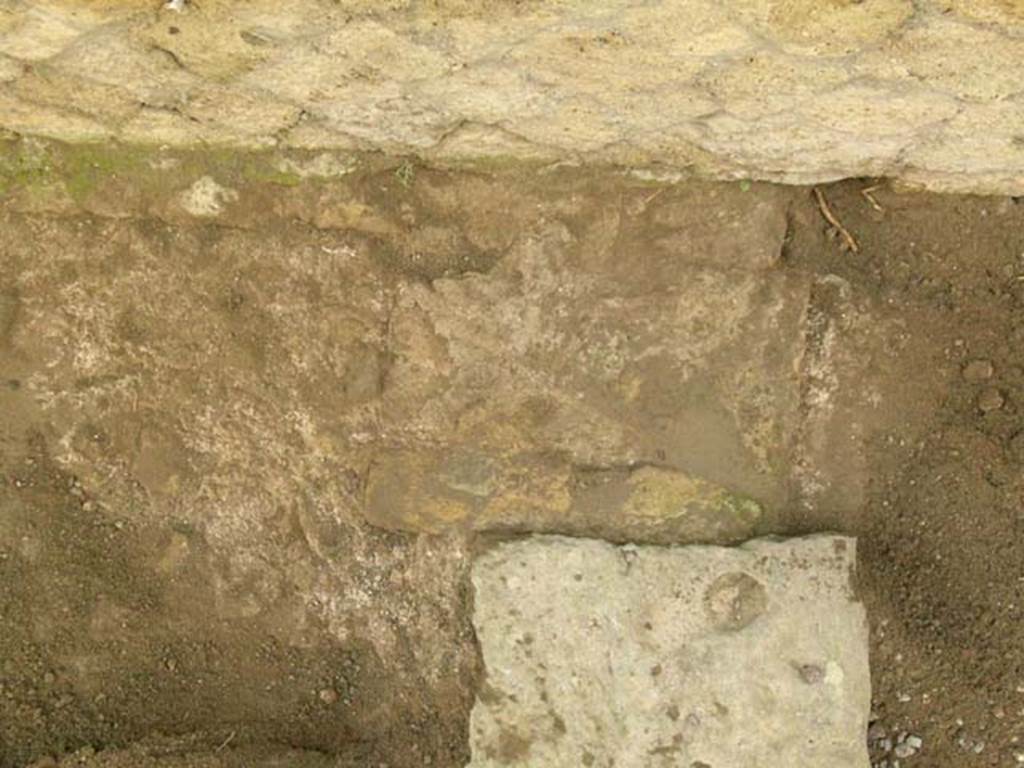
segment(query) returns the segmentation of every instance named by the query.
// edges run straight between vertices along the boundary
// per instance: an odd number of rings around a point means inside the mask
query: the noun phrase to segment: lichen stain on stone
[[[408,452],[381,458],[372,468],[367,489],[366,510],[373,523],[391,528],[434,531],[465,527],[477,530],[504,529],[529,529],[580,535],[603,535],[648,540],[687,542],[738,540],[751,533],[760,519],[762,507],[755,501],[732,492],[712,482],[674,470],[651,467],[576,471],[564,461],[552,457],[490,453],[453,447],[445,451]]]
[[[226,187],[295,187],[300,184],[341,179],[361,167],[359,157],[349,153],[278,152],[217,147],[169,150],[154,146],[114,143],[89,143],[69,144],[39,139],[18,137],[0,141],[0,196],[24,191],[28,194],[47,197],[63,192],[77,205],[87,207],[111,192],[110,183],[117,183],[120,193],[130,189],[134,195],[158,197],[168,188],[194,185],[207,176]],[[209,211],[209,205],[199,206]]]
[[[754,524],[760,516],[761,511],[756,502],[730,493],[724,489],[701,479],[684,474],[652,467],[645,467],[632,473],[628,481],[631,492],[624,509],[625,515],[643,518],[670,519],[688,516],[700,516],[712,512],[719,512],[734,517],[744,524]]]

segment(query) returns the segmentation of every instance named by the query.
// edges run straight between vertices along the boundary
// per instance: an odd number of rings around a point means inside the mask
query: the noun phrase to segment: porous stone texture
[[[504,766],[739,768],[754,766],[868,768],[865,738],[870,701],[865,612],[852,591],[855,540],[824,535],[792,540],[755,540],[738,548],[615,546],[595,540],[537,537],[501,545],[476,561],[472,574],[476,591],[474,617],[487,675],[471,716],[472,768]]]
[[[642,2],[621,0],[507,3],[494,0],[447,0],[437,3],[295,0],[190,0],[162,5],[158,0],[3,0],[0,4],[0,129],[79,141],[118,140],[175,145],[216,144],[381,150],[422,155],[436,161],[523,160],[605,162],[715,178],[754,178],[801,183],[855,176],[891,176],[935,189],[1022,194],[1024,185],[1024,8],[1014,0],[700,0]]]

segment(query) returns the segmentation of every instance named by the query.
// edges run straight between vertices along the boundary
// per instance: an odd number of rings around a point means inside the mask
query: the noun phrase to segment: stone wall
[[[162,7],[158,0],[0,0],[0,129],[72,140],[379,150],[443,161],[530,159],[614,163],[659,173],[806,183],[855,176],[889,176],[931,189],[1024,194],[1024,5],[1018,0],[733,0],[505,2],[494,0],[439,0],[435,3],[295,0],[177,0]]]

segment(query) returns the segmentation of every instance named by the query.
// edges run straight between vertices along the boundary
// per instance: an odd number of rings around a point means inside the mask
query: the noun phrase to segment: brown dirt
[[[863,252],[856,256],[797,243],[792,252],[792,266],[839,275],[870,300],[873,317],[899,320],[901,332],[884,341],[898,346],[909,360],[901,368],[905,389],[915,392],[919,406],[891,414],[891,426],[870,435],[864,446],[870,483],[864,504],[851,516],[794,515],[792,531],[831,526],[860,536],[860,578],[873,629],[871,657],[876,714],[891,731],[916,733],[924,739],[924,751],[903,763],[945,767],[1011,765],[1024,747],[1024,650],[1020,637],[1024,604],[1024,471],[1024,346],[1024,200],[879,193],[883,214],[872,210],[858,194],[864,184],[848,183],[827,191],[844,225],[857,235]],[[987,411],[983,405],[995,390],[1002,405]]]
[[[385,164],[335,190],[255,188],[218,224],[197,222],[166,206],[158,191],[126,193],[115,177],[83,203],[13,196],[0,237],[0,658],[0,768],[54,759],[85,766],[379,765],[458,766],[467,760],[466,723],[478,676],[466,574],[475,534],[462,528],[430,536],[368,526],[357,499],[378,453],[420,437],[401,430],[416,417],[417,431],[448,421],[413,409],[417,397],[452,400],[429,365],[403,374],[409,337],[427,351],[443,347],[393,307],[401,293],[452,276],[495,273],[510,259],[518,230],[556,222],[572,254],[598,250],[605,270],[643,302],[679,268],[658,254],[716,217],[724,204],[701,187],[648,187],[605,172],[479,174],[419,170],[409,189]],[[756,186],[745,194],[784,214],[788,226],[778,259],[746,267],[784,284],[783,297],[804,295],[806,326],[792,444],[770,446],[762,473],[738,465],[734,448],[710,440],[705,458],[686,452],[690,434],[638,445],[643,460],[667,462],[736,485],[769,508],[763,532],[842,531],[860,537],[860,582],[871,620],[876,714],[887,729],[920,735],[925,748],[904,764],[952,768],[1012,764],[1024,721],[1024,645],[1020,642],[1024,549],[1020,542],[1024,480],[1024,205],[1008,199],[941,197],[881,188],[876,212],[860,194],[864,181],[824,188],[834,212],[860,243],[860,253],[848,253],[824,222],[809,191]],[[473,408],[493,408],[505,421],[547,440],[562,414],[529,390],[524,411],[502,401],[463,406],[457,428],[496,441]],[[774,222],[758,221],[741,234],[708,233],[686,263],[733,259],[732,240],[774,236]],[[657,370],[646,404],[663,416],[693,392],[670,390],[673,372]],[[484,366],[474,370],[482,394],[497,386]],[[83,373],[97,356],[120,365]],[[631,225],[621,224],[622,211],[647,211]],[[341,255],[310,267],[309,253]],[[612,397],[588,382],[587,397]],[[372,451],[358,435],[376,429]],[[388,402],[389,390],[420,386]],[[310,408],[320,431],[309,439]],[[280,307],[299,302],[294,317]]]

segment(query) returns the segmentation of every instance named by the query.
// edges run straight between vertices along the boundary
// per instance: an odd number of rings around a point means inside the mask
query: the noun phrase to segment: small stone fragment
[[[893,753],[897,758],[904,759],[912,756],[918,752],[923,743],[919,737],[912,735],[903,735],[895,747]]]
[[[318,698],[325,704],[329,706],[335,704],[339,698],[337,691],[332,688],[322,688],[318,694]]]
[[[955,735],[955,742],[964,752],[972,752],[979,755],[984,750],[986,745],[983,740],[973,738],[966,733],[961,726],[957,731]]]
[[[992,412],[998,410],[1004,405],[1004,397],[998,389],[991,387],[983,390],[979,396],[977,403],[980,410],[985,413]]]
[[[964,379],[971,382],[978,382],[990,379],[994,373],[994,366],[990,361],[982,359],[970,361],[963,369],[962,374]]]

